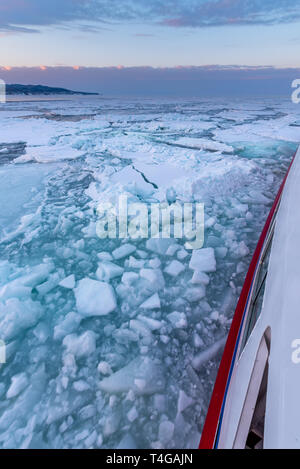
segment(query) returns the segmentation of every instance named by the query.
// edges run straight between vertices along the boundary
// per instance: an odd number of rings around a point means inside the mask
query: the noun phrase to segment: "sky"
[[[281,93],[286,91],[292,79],[300,77],[300,25],[300,0],[0,0],[0,77],[8,82],[35,83],[63,86],[78,86],[82,89],[125,94],[140,93],[158,94],[188,92],[208,93],[222,84],[224,92],[256,92]],[[266,81],[272,80],[272,86],[266,87]]]

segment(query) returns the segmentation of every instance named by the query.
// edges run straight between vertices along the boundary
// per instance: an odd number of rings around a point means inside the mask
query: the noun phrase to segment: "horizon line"
[[[263,65],[245,65],[229,64],[225,65],[219,64],[191,65],[156,66],[148,65],[129,65],[97,66],[75,65],[47,65],[44,64],[40,65],[0,65],[0,70],[6,72],[21,69],[31,69],[45,71],[49,69],[70,69],[77,71],[89,69],[90,70],[105,70],[105,69],[122,71],[123,70],[130,70],[134,69],[145,70],[185,70],[199,69],[211,71],[226,70],[242,70],[249,71],[274,69],[275,70],[300,70],[300,66],[291,66]]]

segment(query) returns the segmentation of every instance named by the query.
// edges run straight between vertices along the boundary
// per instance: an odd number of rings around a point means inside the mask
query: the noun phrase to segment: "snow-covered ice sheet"
[[[6,342],[6,364],[0,364],[0,448],[197,448],[224,342],[248,265],[266,216],[300,138],[300,108],[286,101],[273,99],[241,101],[233,100],[108,99],[76,97],[68,101],[12,102],[0,108],[0,339]],[[130,202],[197,202],[205,204],[205,242],[202,250],[192,252],[184,248],[184,240],[132,239],[99,239],[96,234],[96,206],[101,201],[116,202],[120,194],[126,194]]]

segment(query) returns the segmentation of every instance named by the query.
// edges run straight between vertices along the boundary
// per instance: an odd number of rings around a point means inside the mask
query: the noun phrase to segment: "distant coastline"
[[[99,93],[93,92],[87,92],[75,91],[63,88],[55,87],[51,87],[40,85],[32,85],[10,84],[6,84],[6,94],[9,95],[48,95],[46,96],[53,95],[84,95],[86,96],[99,95]]]

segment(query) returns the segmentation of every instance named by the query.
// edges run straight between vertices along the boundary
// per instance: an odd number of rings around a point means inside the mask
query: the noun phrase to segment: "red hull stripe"
[[[252,284],[263,247],[275,212],[279,203],[282,192],[291,166],[295,157],[294,156],[278,192],[263,229],[249,267],[234,315],[221,361],[210,402],[205,422],[202,433],[199,449],[213,449],[215,444],[222,409],[226,395],[226,388],[228,388],[230,373],[235,356],[235,352],[239,337],[239,334],[243,319],[244,314]]]

